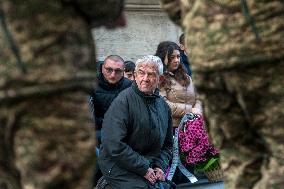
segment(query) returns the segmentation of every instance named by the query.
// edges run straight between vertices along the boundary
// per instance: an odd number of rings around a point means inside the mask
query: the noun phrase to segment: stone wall
[[[94,29],[93,34],[96,42],[97,50],[97,59],[102,60],[108,55],[113,54],[117,54],[122,56],[126,60],[132,60],[134,61],[138,58],[144,55],[150,54],[154,54],[157,46],[161,41],[168,40],[178,42],[178,38],[181,33],[180,28],[175,25],[171,22],[166,14],[161,9],[158,1],[133,1],[126,1],[126,5],[125,10],[127,22],[127,26],[123,28],[114,30],[108,30],[104,28],[98,28]]]

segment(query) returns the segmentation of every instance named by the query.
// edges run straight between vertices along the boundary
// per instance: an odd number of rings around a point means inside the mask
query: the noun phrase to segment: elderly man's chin
[[[148,87],[140,86],[140,91],[146,94],[152,94],[153,92],[153,90],[152,89]]]

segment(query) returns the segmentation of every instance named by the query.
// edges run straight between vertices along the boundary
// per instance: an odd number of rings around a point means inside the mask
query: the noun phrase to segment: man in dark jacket
[[[112,102],[121,91],[127,88],[131,85],[131,81],[124,77],[123,78],[124,66],[124,60],[120,56],[116,55],[111,55],[106,57],[104,61],[99,65],[99,69],[97,79],[97,84],[94,88],[90,96],[90,102],[92,110],[93,115],[95,119],[95,123],[97,134],[99,134],[102,127],[102,124],[105,112],[107,111],[109,107]],[[99,135],[98,137],[98,145],[101,143]]]
[[[124,60],[120,56],[116,55],[111,55],[106,57],[104,61],[98,67],[98,71],[97,84],[93,90],[90,95],[90,107],[92,111],[95,122],[96,132],[97,143],[97,147],[99,147],[101,140],[101,130],[105,112],[107,111],[109,107],[112,102],[121,91],[127,88],[131,85],[131,81],[124,77],[123,73],[124,71]],[[94,187],[96,185],[98,180],[102,175],[97,166],[94,174],[93,183]]]
[[[137,59],[135,71],[135,81],[132,86],[121,92],[111,105],[105,115],[102,130],[102,143],[99,158],[99,164],[102,172],[106,180],[113,189],[147,189],[149,184],[153,184],[160,180],[165,180],[165,170],[171,158],[173,138],[172,137],[172,121],[170,108],[164,100],[158,93],[157,87],[159,82],[159,77],[163,72],[163,65],[159,57],[153,56],[146,56],[141,59]]]

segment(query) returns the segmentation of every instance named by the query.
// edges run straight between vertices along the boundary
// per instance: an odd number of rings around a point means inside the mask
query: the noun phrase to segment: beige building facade
[[[97,56],[97,60],[103,60],[107,56],[111,54],[117,54],[121,56],[126,60],[130,60],[135,61],[141,56],[150,54],[154,54],[157,46],[159,42],[167,40],[178,42],[179,35],[181,34],[181,29],[170,21],[166,13],[162,11],[160,7],[159,0],[126,0],[125,12],[127,21],[127,26],[123,28],[119,28],[114,30],[109,30],[105,28],[97,28],[93,30],[93,35],[95,39],[97,48],[96,50]]]

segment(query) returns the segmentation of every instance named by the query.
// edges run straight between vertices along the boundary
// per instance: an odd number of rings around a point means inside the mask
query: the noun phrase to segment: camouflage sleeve
[[[124,4],[124,0],[82,0],[78,1],[72,0],[63,0],[66,2],[73,5],[77,11],[78,12],[88,20],[89,24],[93,27],[105,26],[110,27],[113,25],[117,25],[117,20],[118,20],[123,16]]]
[[[181,7],[181,1],[179,0],[160,0],[162,9],[163,9],[167,12],[170,19],[176,24],[180,26],[181,26],[181,19],[182,17],[181,12],[182,14]]]

